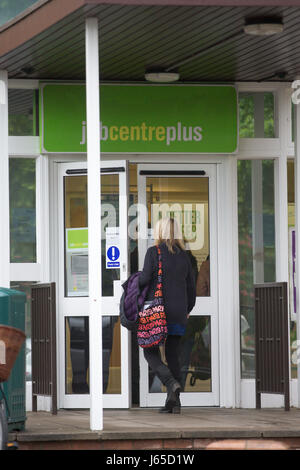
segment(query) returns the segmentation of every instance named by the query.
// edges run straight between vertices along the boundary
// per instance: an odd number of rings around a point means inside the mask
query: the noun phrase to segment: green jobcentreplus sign
[[[237,93],[235,87],[230,85],[123,85],[100,85],[100,131],[101,151],[109,153],[234,153],[237,149],[238,138]],[[77,84],[45,84],[41,85],[40,93],[41,143],[41,152],[78,153],[86,152],[86,96],[85,85]]]

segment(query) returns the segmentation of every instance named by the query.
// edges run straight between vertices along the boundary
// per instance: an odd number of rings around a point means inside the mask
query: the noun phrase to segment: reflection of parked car
[[[26,338],[26,347],[25,351],[26,359],[26,381],[31,381],[32,379],[32,365],[31,358],[32,360],[31,347],[31,338]]]
[[[248,378],[255,378],[255,347],[250,344],[246,340],[247,335],[251,337],[254,342],[254,332],[251,331],[255,328],[250,326],[249,322],[254,319],[254,310],[253,306],[245,306],[241,305],[240,309],[241,315],[240,319],[241,323],[240,327],[241,329],[241,353],[242,357],[241,359],[242,373],[246,374]]]
[[[72,393],[89,393],[88,375],[89,359],[89,336],[88,317],[69,317],[68,322],[70,330],[70,352],[72,372]],[[109,365],[111,353],[113,345],[113,339],[114,325],[118,320],[118,316],[103,316],[102,321],[103,367],[103,392],[105,393],[108,385],[109,373]]]

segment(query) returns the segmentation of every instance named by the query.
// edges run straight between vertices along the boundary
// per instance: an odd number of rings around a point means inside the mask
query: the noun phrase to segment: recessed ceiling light
[[[157,71],[158,72],[152,71],[150,71],[145,73],[145,78],[147,81],[164,83],[168,83],[177,81],[180,77],[179,73],[175,72],[171,72]]]
[[[267,36],[280,33],[283,32],[283,25],[281,22],[275,21],[268,21],[264,22],[263,20],[260,22],[255,22],[246,24],[243,29],[246,34],[261,36]]]

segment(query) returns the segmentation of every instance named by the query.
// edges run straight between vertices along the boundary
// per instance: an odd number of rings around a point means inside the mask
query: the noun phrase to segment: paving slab
[[[11,434],[11,438],[15,438],[19,441],[74,440],[136,440],[143,439],[147,440],[154,439],[214,439],[261,438],[300,437],[300,410],[293,408],[288,412],[283,409],[235,409],[213,408],[183,408],[181,414],[160,414],[157,409],[150,409],[135,408],[127,410],[104,410],[103,416],[104,428],[101,432],[90,432],[90,425],[89,410],[59,410],[57,415],[45,412],[31,412],[27,413],[26,427],[25,431]]]

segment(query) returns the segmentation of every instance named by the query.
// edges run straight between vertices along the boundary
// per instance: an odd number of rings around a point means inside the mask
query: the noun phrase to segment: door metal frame
[[[190,315],[209,315],[211,318],[211,339],[212,392],[182,392],[181,399],[182,406],[219,406],[220,402],[219,357],[219,334],[218,321],[219,299],[218,250],[219,246],[218,233],[218,213],[217,202],[218,198],[217,189],[217,164],[188,164],[189,175],[187,176],[186,165],[182,164],[144,164],[138,165],[138,200],[139,204],[146,206],[146,183],[147,173],[150,172],[155,176],[159,174],[163,177],[171,176],[178,177],[193,177],[198,172],[204,171],[206,174],[197,174],[198,177],[209,177],[209,210],[210,232],[210,258],[211,278],[214,282],[211,283],[211,296],[206,298],[204,297],[197,297],[196,304]],[[151,406],[163,406],[165,398],[165,393],[149,393],[148,374],[148,364],[144,358],[142,350],[140,350],[140,406],[144,407]],[[139,239],[139,269],[142,269],[147,240]],[[145,225],[145,214],[143,210],[140,213],[140,226]]]
[[[87,162],[76,162],[58,163],[58,195],[57,199],[58,223],[58,277],[58,317],[59,333],[58,356],[60,408],[90,408],[90,394],[65,394],[65,372],[66,368],[65,345],[65,318],[69,316],[88,316],[88,297],[65,297],[65,283],[64,210],[64,187],[63,182],[64,176],[69,176],[81,174],[86,174]],[[114,297],[103,297],[101,310],[103,316],[118,316],[121,290],[121,283],[128,278],[128,216],[128,182],[127,161],[114,160],[116,161],[101,161],[101,168],[103,174],[114,173],[119,173],[119,211],[120,237],[120,280],[115,290]],[[129,332],[124,328],[120,327],[121,343],[121,394],[103,394],[103,408],[128,408],[131,402],[130,383],[130,343]],[[67,170],[75,170],[75,171],[68,175]]]

